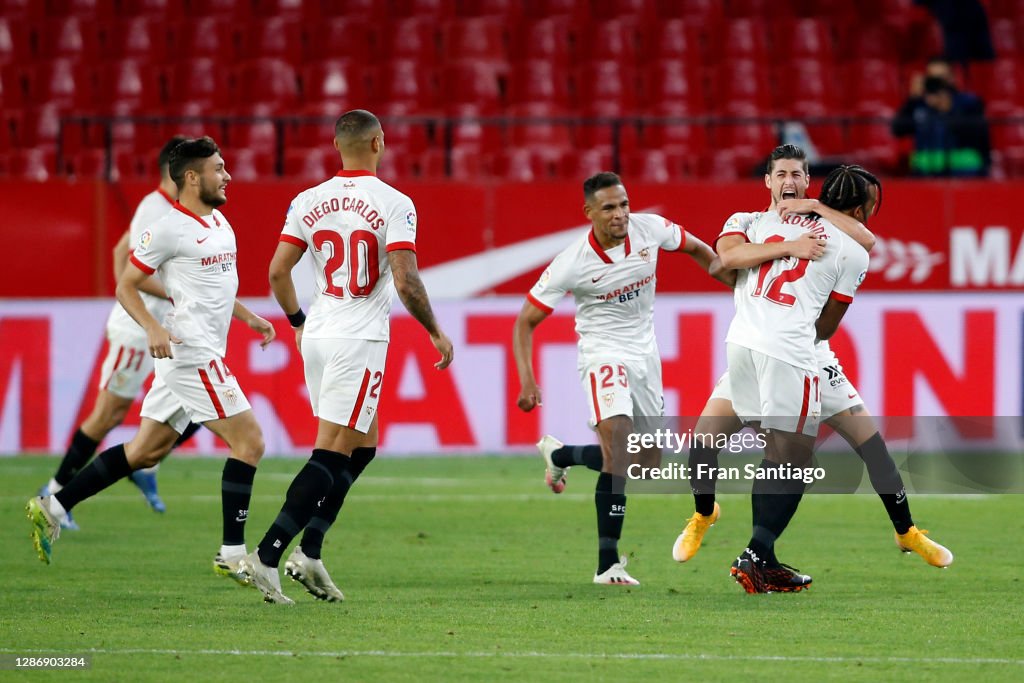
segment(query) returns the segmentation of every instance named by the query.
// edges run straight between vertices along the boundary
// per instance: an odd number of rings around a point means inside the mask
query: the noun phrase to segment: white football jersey
[[[152,227],[171,210],[176,201],[159,188],[144,197],[137,207],[129,226],[129,248],[132,252],[138,245],[141,234]],[[115,303],[106,323],[111,331],[145,337],[144,331],[124,309],[119,303]],[[139,292],[147,309],[154,318],[162,322],[173,306],[170,301],[144,292]]]
[[[316,287],[303,332],[304,338],[343,338],[385,341],[389,339],[389,317],[394,288],[387,252],[405,249],[415,251],[417,216],[411,199],[366,171],[341,171],[334,177],[297,195],[290,205],[280,239],[304,249],[311,247],[316,281]]]
[[[653,321],[658,250],[676,251],[685,245],[685,231],[668,219],[652,214],[631,214],[624,243],[606,251],[600,246],[592,230],[579,238],[557,256],[530,291],[527,298],[535,306],[548,313],[569,290],[573,293],[577,307],[575,319],[581,361],[606,357],[638,360],[657,352]]]
[[[236,240],[234,232],[225,217],[216,209],[208,216],[200,217],[176,202],[171,211],[151,228],[144,231],[131,258],[131,262],[146,273],[159,272],[165,288],[174,302],[173,310],[164,323],[170,333],[183,341],[181,345],[174,345],[172,349],[175,359],[207,359],[211,350],[222,359],[226,352],[227,338],[238,288]]]
[[[850,303],[867,272],[868,254],[862,247],[824,218],[792,214],[783,219],[774,211],[757,214],[736,214],[727,221],[719,237],[738,234],[754,244],[796,239],[809,231],[826,241],[825,254],[816,261],[788,258],[765,262],[754,268],[739,270],[734,294],[736,313],[728,332],[726,340],[805,369],[817,371],[815,323],[829,297]]]

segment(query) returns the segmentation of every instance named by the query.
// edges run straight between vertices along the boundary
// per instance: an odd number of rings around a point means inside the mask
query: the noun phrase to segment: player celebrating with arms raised
[[[705,270],[710,272],[715,258],[712,249],[668,219],[652,214],[630,214],[629,199],[620,177],[605,171],[584,181],[584,211],[593,228],[558,255],[530,291],[514,326],[514,350],[521,387],[517,405],[526,412],[541,404],[541,392],[532,368],[532,333],[568,291],[572,291],[576,304],[576,329],[578,336],[578,368],[590,413],[590,424],[596,429],[601,444],[602,464],[595,491],[599,543],[598,564],[593,583],[639,585],[625,570],[626,559],[617,553],[626,511],[625,478],[630,461],[625,442],[634,427],[634,418],[658,418],[664,414],[661,363],[653,328],[653,310],[658,250],[687,252]],[[547,484],[558,493],[564,488],[567,462],[552,462],[552,451],[562,445],[549,436],[539,444],[547,462]],[[640,458],[657,457],[661,454],[641,453]]]

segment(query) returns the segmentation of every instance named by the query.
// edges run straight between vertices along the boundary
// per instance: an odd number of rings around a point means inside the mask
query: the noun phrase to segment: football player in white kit
[[[182,141],[170,154],[170,173],[179,191],[179,200],[168,214],[143,232],[117,287],[117,298],[134,320],[146,330],[148,350],[155,359],[155,381],[143,401],[140,428],[131,441],[103,451],[55,495],[30,499],[27,508],[33,527],[33,541],[41,560],[49,563],[60,520],[78,503],[96,494],[137,469],[153,466],[167,455],[189,422],[203,423],[231,447],[222,478],[223,543],[214,560],[215,571],[244,583],[237,571],[238,563],[245,555],[244,532],[253,478],[264,448],[261,430],[237,381],[223,361],[232,316],[244,322],[261,335],[264,347],[276,337],[272,324],[249,311],[237,298],[236,243],[234,230],[217,208],[226,202],[226,188],[230,178],[215,141],[206,137]],[[151,315],[139,293],[144,281],[158,270],[167,293],[174,301],[174,311],[161,323]]]
[[[427,333],[441,357],[434,367],[445,370],[453,359],[453,346],[434,318],[426,291],[418,273],[415,250],[417,218],[412,200],[375,176],[385,150],[384,135],[378,118],[366,110],[352,110],[342,115],[335,124],[335,143],[344,169],[332,178],[297,195],[289,207],[279,244],[270,266],[271,289],[295,330],[296,344],[303,357],[305,378],[318,430],[311,458],[294,478],[280,512],[255,551],[243,560],[242,570],[269,602],[289,604],[293,601],[282,593],[278,565],[291,540],[304,529],[304,535],[285,563],[286,573],[319,600],[336,601],[344,600],[320,559],[324,535],[336,518],[352,484],[375,455],[378,437],[378,406],[390,331],[389,316],[394,291]],[[291,273],[306,250],[311,249],[317,287],[308,317],[301,311]]]
[[[128,315],[119,303],[115,303],[109,316],[106,328],[108,351],[101,369],[101,375],[94,405],[89,415],[72,436],[69,446],[55,474],[38,494],[44,496],[56,493],[91,459],[99,445],[111,430],[121,424],[138,393],[153,369],[153,361],[147,348],[145,331]],[[166,143],[157,155],[161,181],[156,190],[146,195],[137,207],[129,226],[113,250],[115,278],[119,278],[142,233],[170,211],[177,197],[177,189],[169,174],[169,156],[174,147],[187,138],[176,135]],[[148,310],[158,320],[162,320],[172,306],[158,277],[151,277],[143,283],[141,291]],[[157,492],[156,467],[133,471],[131,478],[155,512],[164,512],[167,508]],[[69,513],[62,521],[66,529],[79,529],[73,518]],[[191,424],[178,441],[183,443],[199,427]]]
[[[820,340],[815,346],[821,387],[822,420],[842,436],[865,462],[872,485],[881,500],[894,527],[896,544],[903,552],[915,552],[932,566],[945,567],[953,562],[953,554],[946,548],[928,538],[913,522],[903,481],[875,423],[826,340]],[[868,216],[860,202],[863,192],[871,194],[876,213],[881,200],[881,185],[877,178],[858,166],[847,166],[827,176],[819,200],[803,199],[807,184],[796,182],[790,190],[797,198],[773,199],[769,211],[777,209],[780,215],[818,213],[831,221],[868,251],[874,246],[875,239],[858,218],[866,223]],[[681,562],[687,561],[697,553],[707,528],[717,520],[719,510],[715,499],[713,478],[694,485],[695,512],[673,546],[673,558]],[[729,435],[743,427],[734,412],[727,372],[718,381],[703,411],[694,432]],[[702,462],[710,470],[718,466],[717,448],[696,446],[689,451],[691,472]],[[793,583],[785,572],[767,571],[765,580],[773,591],[793,590]],[[757,214],[735,214],[736,224],[744,233]],[[766,260],[773,257],[769,252],[772,245],[746,245],[750,249],[762,249]]]
[[[571,290],[576,303],[576,329],[578,336],[578,368],[590,415],[590,423],[598,433],[602,452],[601,465],[595,492],[599,545],[598,564],[593,583],[639,585],[625,570],[626,560],[617,553],[626,510],[625,478],[630,459],[625,443],[637,419],[660,419],[664,410],[660,358],[654,334],[653,317],[657,263],[660,250],[686,252],[707,272],[716,258],[710,247],[669,220],[655,214],[631,214],[626,191],[618,175],[606,171],[584,181],[584,211],[593,228],[558,255],[530,291],[514,326],[514,350],[520,382],[518,407],[527,412],[541,404],[541,393],[532,366],[532,331],[548,316],[561,298]],[[557,493],[565,487],[565,470],[572,464],[570,452],[548,435],[538,445],[546,462],[546,482]],[[655,465],[661,453],[647,452],[637,457],[652,460],[645,465]]]

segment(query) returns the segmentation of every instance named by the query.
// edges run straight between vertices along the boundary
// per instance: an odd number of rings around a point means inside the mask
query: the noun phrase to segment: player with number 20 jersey
[[[384,370],[389,332],[389,317],[393,291],[392,274],[386,252],[402,249],[415,251],[417,216],[411,199],[366,171],[340,171],[336,176],[296,196],[289,209],[280,240],[304,249],[311,248],[317,286],[304,327],[302,346],[306,378],[314,415],[365,433],[375,413]],[[330,340],[344,340],[345,354],[333,354],[339,342]]]

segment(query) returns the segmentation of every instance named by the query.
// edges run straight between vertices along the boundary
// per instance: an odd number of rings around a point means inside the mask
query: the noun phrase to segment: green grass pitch
[[[129,482],[119,484],[74,510],[82,531],[64,533],[55,546],[53,566],[40,564],[32,548],[23,504],[57,465],[54,458],[25,457],[0,459],[0,577],[0,655],[90,654],[93,666],[85,671],[34,671],[32,680],[162,681],[171,680],[559,680],[1020,680],[1024,675],[1024,544],[1024,496],[911,497],[915,520],[956,553],[954,566],[941,571],[896,550],[885,512],[875,496],[808,496],[779,546],[780,557],[815,577],[806,593],[748,596],[728,577],[728,566],[750,535],[750,500],[740,495],[722,496],[722,516],[697,557],[682,566],[671,561],[670,548],[692,506],[689,496],[632,495],[621,550],[630,556],[629,570],[644,584],[637,588],[591,585],[596,560],[592,473],[576,467],[561,497],[545,489],[540,459],[483,457],[396,459],[383,455],[357,484],[324,548],[324,561],[348,599],[342,604],[319,603],[284,577],[284,591],[298,601],[294,608],[263,604],[257,591],[214,575],[210,564],[220,540],[219,478],[223,460],[171,458],[161,467],[160,484],[169,509],[163,516],[152,513]],[[257,475],[247,535],[251,549],[275,515],[299,460],[267,459]]]

